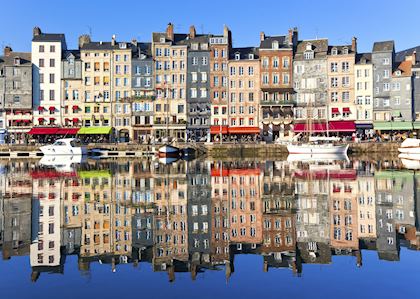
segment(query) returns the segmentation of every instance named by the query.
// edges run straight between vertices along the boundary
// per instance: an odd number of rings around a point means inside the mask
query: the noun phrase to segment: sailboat
[[[312,125],[313,111],[311,101],[309,101],[308,110],[308,115],[306,123],[308,134],[306,142],[292,143],[287,146],[288,154],[330,154],[347,155],[349,144],[339,144],[337,137],[329,137],[328,124],[328,118],[327,121],[327,137],[316,137],[312,136]]]
[[[166,137],[164,138],[165,144],[158,149],[158,153],[157,154],[159,158],[179,158],[180,156],[180,149],[174,146],[170,145],[169,138],[169,116],[168,114],[169,112],[168,97],[169,91],[167,87],[166,90],[165,94],[166,102],[166,108],[167,106],[166,113],[165,121],[166,125]],[[166,81],[165,80],[164,85],[166,85]]]

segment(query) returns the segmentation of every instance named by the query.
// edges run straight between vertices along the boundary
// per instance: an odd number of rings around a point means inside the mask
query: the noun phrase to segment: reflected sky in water
[[[264,296],[268,298],[391,298],[416,295],[415,286],[419,279],[420,253],[418,194],[420,179],[415,161],[402,161],[398,158],[382,159],[367,156],[362,158],[327,157],[321,162],[308,157],[303,163],[290,158],[286,161],[215,161],[207,159],[177,162],[168,165],[148,160],[132,160],[76,161],[0,161],[0,241],[2,257],[0,264],[0,290],[4,298],[39,298],[47,296],[66,298],[97,296],[108,298],[135,296],[177,298],[229,298]]]

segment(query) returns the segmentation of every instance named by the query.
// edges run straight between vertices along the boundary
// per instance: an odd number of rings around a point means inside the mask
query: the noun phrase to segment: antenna
[[[200,26],[201,32],[201,34],[204,34],[204,26],[202,23]]]
[[[87,26],[89,35],[92,39],[92,27],[91,26]]]
[[[318,35],[319,31],[318,33],[318,29],[319,28],[315,27],[315,34],[316,38],[314,39],[318,40]]]

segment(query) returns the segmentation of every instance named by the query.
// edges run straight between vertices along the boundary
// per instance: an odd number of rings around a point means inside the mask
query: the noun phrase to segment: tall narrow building
[[[293,85],[293,69],[292,64],[294,51],[298,42],[298,33],[297,28],[289,29],[289,34],[282,36],[266,36],[262,31],[260,35],[260,42],[259,53],[261,65],[261,85],[262,97],[261,102],[263,134],[265,140],[270,141],[280,138],[290,138],[293,134],[292,122],[294,102],[293,98],[294,94]]]
[[[33,79],[33,93],[34,115],[34,125],[43,126],[61,126],[62,112],[61,86],[62,64],[61,65],[62,56],[62,52],[66,50],[66,43],[64,34],[59,34],[43,33],[39,27],[33,28],[32,51],[32,62],[34,66]]]

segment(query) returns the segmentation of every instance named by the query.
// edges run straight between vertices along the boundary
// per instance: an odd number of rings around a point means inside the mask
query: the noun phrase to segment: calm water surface
[[[417,286],[420,281],[420,194],[420,175],[415,169],[420,167],[416,162],[394,158],[378,160],[372,157],[344,159],[337,157],[321,161],[296,162],[292,161],[215,161],[211,160],[179,161],[168,165],[148,160],[89,160],[81,162],[64,159],[43,159],[39,161],[0,161],[0,246],[2,257],[0,264],[0,292],[2,298],[253,298],[352,298],[418,298]]]

